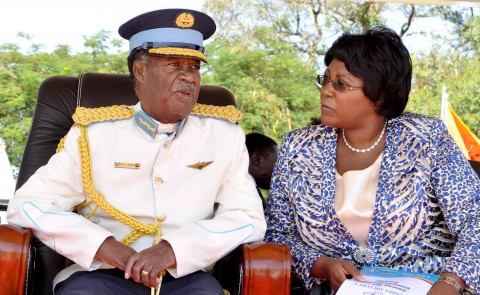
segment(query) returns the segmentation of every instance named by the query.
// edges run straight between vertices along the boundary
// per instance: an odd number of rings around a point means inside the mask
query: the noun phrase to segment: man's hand
[[[96,253],[96,257],[100,259],[103,262],[110,265],[120,269],[125,270],[128,259],[137,252],[133,248],[129,247],[118,241],[113,237],[108,237],[100,246]]]
[[[150,248],[148,248],[130,257],[125,268],[125,278],[127,279],[131,277],[136,283],[141,283],[147,287],[157,287],[159,283],[158,276],[167,268],[176,265],[176,260],[174,252],[170,244],[166,241],[162,240],[160,243]]]
[[[345,260],[332,258],[324,256],[317,259],[312,267],[310,277],[314,277],[322,279],[326,279],[329,283],[332,290],[336,292],[340,287],[343,282],[347,279],[347,276],[353,276],[356,280],[363,281],[363,277],[357,269],[352,263]]]

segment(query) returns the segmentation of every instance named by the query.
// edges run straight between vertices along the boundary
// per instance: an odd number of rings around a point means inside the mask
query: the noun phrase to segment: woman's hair
[[[332,45],[325,55],[324,62],[328,68],[333,59],[337,59],[343,62],[350,73],[364,80],[363,90],[366,96],[377,106],[377,113],[388,118],[393,118],[399,116],[404,110],[407,104],[410,90],[411,90],[412,68],[412,63],[409,52],[402,42],[400,37],[391,29],[381,26],[377,26],[368,30],[362,34],[350,34],[346,33],[339,37]]]

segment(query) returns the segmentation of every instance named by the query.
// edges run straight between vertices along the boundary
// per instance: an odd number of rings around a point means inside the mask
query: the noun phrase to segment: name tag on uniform
[[[135,169],[139,169],[140,167],[140,163],[136,163],[120,162],[115,162],[114,165],[115,168],[120,168]]]

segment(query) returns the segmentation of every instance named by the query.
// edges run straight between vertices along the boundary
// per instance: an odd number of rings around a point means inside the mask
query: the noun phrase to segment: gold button
[[[157,217],[157,221],[162,222],[166,220],[166,215],[164,213],[160,213]]]
[[[154,179],[154,183],[157,184],[163,184],[164,181],[163,180],[161,177],[155,177]]]

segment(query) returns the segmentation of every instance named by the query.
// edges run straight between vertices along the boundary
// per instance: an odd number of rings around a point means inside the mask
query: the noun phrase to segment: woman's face
[[[330,81],[325,85],[321,87],[321,120],[323,124],[338,128],[357,128],[368,121],[369,116],[378,116],[372,101],[365,95],[362,89],[357,87],[363,87],[364,82],[363,79],[355,76],[347,70],[344,63],[334,58],[323,75],[327,75]],[[350,87],[356,87],[344,91],[335,90],[331,81],[336,80],[341,81]]]

